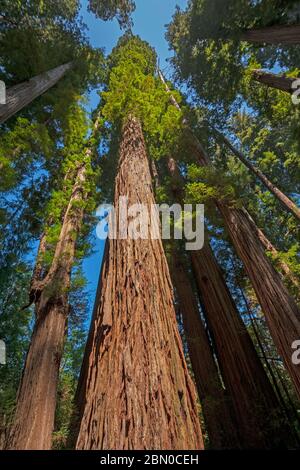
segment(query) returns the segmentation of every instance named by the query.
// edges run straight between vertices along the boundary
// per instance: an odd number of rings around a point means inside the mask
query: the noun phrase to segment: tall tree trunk
[[[293,78],[282,75],[278,75],[260,70],[253,70],[252,75],[253,79],[269,87],[274,88],[291,94],[296,90],[293,88],[293,84],[298,78]]]
[[[128,237],[108,241],[107,257],[102,274],[102,289],[94,329],[92,350],[89,355],[88,377],[86,381],[85,399],[86,403],[77,442],[77,449],[131,449],[196,449],[203,448],[202,436],[198,418],[195,390],[187,369],[176,321],[170,276],[161,240],[151,238],[134,240]],[[118,221],[120,212],[119,196],[128,197],[128,205],[143,203],[149,211],[154,201],[150,171],[141,126],[137,119],[130,116],[123,127],[119,161],[119,168],[115,186],[115,212]]]
[[[189,354],[206,425],[211,449],[240,448],[239,439],[237,433],[237,426],[234,420],[233,415],[232,403],[226,393],[220,379],[219,374],[208,337],[201,319],[198,305],[185,263],[181,258],[177,251],[172,251],[171,273],[179,304],[180,311],[182,315],[185,335],[188,347]]]
[[[280,44],[285,45],[300,44],[300,24],[294,25],[280,25],[245,31],[241,36],[241,39],[250,43],[269,44]]]
[[[246,209],[231,208],[226,202],[216,201],[216,205],[222,214],[229,234],[233,244],[240,258],[243,262],[246,271],[256,293],[259,302],[266,317],[270,331],[276,347],[279,353],[282,357],[298,394],[300,397],[300,367],[292,363],[292,355],[293,353],[292,344],[300,338],[300,313],[295,301],[289,293],[284,285],[283,281],[273,267],[265,252],[265,246],[261,240],[261,232],[251,218]],[[206,166],[210,164],[210,160],[208,155],[199,142],[198,146],[192,146],[196,159],[200,166]],[[196,136],[193,136],[193,141],[198,140]]]
[[[71,197],[65,212],[59,237],[51,266],[47,274],[43,275],[43,256],[47,248],[46,235],[44,234],[41,239],[37,261],[32,281],[30,295],[30,302],[35,304],[36,319],[29,349],[17,398],[16,412],[6,445],[7,449],[28,450],[26,449],[43,450],[51,448],[56,402],[56,396],[60,364],[62,355],[66,327],[69,310],[68,295],[72,265],[73,265],[77,237],[82,223],[84,212],[84,202],[87,196],[85,188],[86,174],[86,161],[90,158],[91,150],[87,148],[84,161],[78,166]]]
[[[240,441],[243,447],[261,448],[279,445],[285,440],[284,430],[275,429],[273,425],[274,416],[280,417],[280,407],[265,371],[260,361],[251,339],[240,316],[233,299],[228,289],[221,270],[211,248],[208,240],[206,238],[204,246],[200,251],[191,251],[190,254],[197,284],[210,330],[214,339],[220,367],[225,384],[232,401],[239,430]],[[168,164],[169,170],[173,180],[173,193],[175,197],[182,199],[179,193],[178,184],[180,176],[176,162],[170,157]]]
[[[215,131],[219,137],[223,140],[226,145],[237,158],[249,169],[278,200],[287,211],[291,213],[300,221],[300,210],[294,202],[290,199],[278,188],[274,184],[254,165],[237,149],[236,149],[226,137],[216,130]]]
[[[279,353],[282,357],[289,372],[299,396],[300,396],[300,367],[292,363],[292,355],[293,353],[292,344],[300,338],[300,313],[296,303],[285,287],[279,275],[275,270],[265,253],[264,248],[260,240],[260,234],[254,222],[245,209],[239,209],[231,208],[220,202],[218,206],[225,220],[226,226],[236,250],[240,258],[243,262],[245,269],[250,279],[266,318],[272,336]]]
[[[6,104],[0,105],[0,124],[3,123],[34,100],[56,84],[66,73],[72,66],[72,62],[59,66],[51,70],[41,74],[27,81],[14,86],[8,89],[6,93]]]
[[[103,280],[105,279],[107,274],[108,254],[108,242],[106,242],[105,249],[103,255],[101,268],[98,283],[94,304],[89,331],[80,372],[74,399],[74,408],[71,419],[67,445],[68,448],[73,449],[76,445],[78,435],[86,404],[87,382],[89,374],[89,358],[92,352],[93,346],[93,340],[95,332],[95,328],[97,323],[97,315],[99,306],[101,301]]]
[[[280,444],[284,441],[283,430],[274,426],[274,415],[280,420],[280,409],[278,401],[272,388],[249,335],[238,312],[223,278],[223,274],[214,257],[210,246],[206,243],[202,250],[198,252],[190,252],[196,280],[204,307],[209,327],[214,339],[220,366],[226,387],[232,399],[236,416],[238,421],[238,427],[243,446],[251,448],[271,448]]]

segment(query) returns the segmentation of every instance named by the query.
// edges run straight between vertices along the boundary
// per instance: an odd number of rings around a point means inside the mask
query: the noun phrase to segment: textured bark
[[[6,445],[7,449],[26,449],[42,450],[51,448],[56,402],[56,398],[59,370],[63,349],[66,325],[69,311],[68,294],[72,266],[73,264],[77,237],[83,220],[84,208],[79,203],[85,200],[87,196],[84,186],[86,177],[85,159],[77,168],[72,194],[65,212],[59,237],[50,269],[47,273],[43,273],[42,258],[47,248],[45,234],[42,235],[36,264],[31,285],[30,302],[35,304],[36,320],[18,394],[15,416]],[[87,149],[85,158],[90,159],[91,149]]]
[[[226,202],[216,201],[216,205],[222,214],[229,234],[233,244],[243,264],[257,296],[259,302],[266,317],[272,338],[279,353],[282,357],[298,394],[300,397],[300,367],[292,363],[292,356],[293,352],[292,345],[294,341],[299,340],[300,336],[300,313],[295,301],[286,288],[282,280],[265,253],[265,247],[268,239],[263,235],[264,243],[262,243],[262,233],[251,218],[246,209],[239,209],[230,207]],[[210,164],[209,157],[199,142],[198,148],[194,147],[196,159],[201,167]]]
[[[287,77],[283,75],[278,75],[262,71],[264,70],[253,70],[252,75],[254,80],[259,82],[270,87],[292,94],[296,90],[293,88],[293,84],[297,79],[295,78]]]
[[[255,29],[246,31],[241,35],[241,39],[248,42],[252,43],[267,44],[280,44],[285,45],[300,44],[300,24],[294,25],[282,25],[267,27],[259,29]]]
[[[261,170],[254,165],[237,149],[236,149],[226,137],[218,132],[218,134],[231,151],[263,184],[277,199],[287,211],[291,213],[300,221],[300,210],[294,202],[290,199],[277,187],[265,176]]]
[[[93,334],[93,342],[88,361],[89,366],[85,389],[85,406],[77,442],[77,449],[149,449],[198,449],[203,447],[202,437],[197,412],[195,389],[188,372],[177,327],[172,294],[172,286],[161,239],[133,240],[127,237],[126,239],[109,240],[107,255],[102,271],[101,292]],[[120,195],[128,197],[128,204],[141,203],[149,205],[154,203],[151,178],[141,126],[135,118],[129,117],[123,128],[118,173],[115,186],[115,208],[118,219]]]
[[[192,263],[200,294],[205,310],[209,327],[213,336],[220,366],[227,390],[232,399],[237,420],[239,432],[243,447],[256,448],[274,447],[281,444],[283,440],[281,429],[275,429],[274,424],[277,418],[280,422],[280,406],[249,335],[238,312],[224,280],[222,272],[215,259],[209,245],[205,244],[204,248],[199,252],[191,252]]]
[[[76,442],[79,432],[81,420],[82,420],[86,404],[87,392],[87,383],[89,372],[89,358],[92,352],[93,346],[93,341],[97,319],[97,314],[101,299],[103,279],[105,277],[103,273],[107,273],[108,247],[108,243],[106,242],[105,248],[102,260],[102,264],[100,272],[91,320],[90,325],[89,332],[86,344],[82,363],[76,391],[74,399],[74,410],[72,415],[67,445],[68,448],[72,449],[76,446]]]
[[[240,445],[237,433],[237,426],[233,416],[232,404],[222,384],[209,340],[200,316],[197,299],[194,293],[185,263],[181,259],[175,249],[172,253],[172,258],[171,273],[179,304],[180,311],[182,315],[185,335],[188,347],[189,354],[200,400],[211,447],[212,449],[239,448]]]
[[[34,100],[56,84],[66,73],[72,66],[72,63],[67,63],[49,71],[41,74],[27,81],[14,86],[8,89],[6,93],[6,104],[0,106],[0,124],[4,123],[7,120]]]
[[[190,254],[197,284],[209,327],[214,339],[220,367],[226,387],[231,398],[239,430],[240,440],[242,447],[273,447],[281,444],[284,440],[284,430],[275,430],[273,421],[275,416],[280,417],[280,406],[252,342],[229,291],[220,268],[207,239],[201,251],[191,251]],[[173,184],[173,194],[180,202],[182,198],[180,194],[181,177],[174,159],[169,158],[168,165]]]
[[[260,240],[260,234],[254,222],[249,215],[244,209],[233,209],[219,203],[219,207],[224,219],[229,233],[238,254],[244,265],[246,271],[250,279],[266,318],[272,337],[280,355],[281,355],[299,396],[300,396],[300,367],[292,363],[292,345],[294,341],[299,340],[300,336],[300,313],[296,303],[285,287],[279,275],[275,270],[266,255],[262,244]]]

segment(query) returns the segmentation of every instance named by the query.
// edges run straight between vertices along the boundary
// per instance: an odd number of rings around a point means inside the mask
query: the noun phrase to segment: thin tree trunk
[[[254,165],[237,149],[236,149],[226,137],[219,132],[215,130],[218,136],[223,140],[226,145],[237,158],[249,169],[278,200],[287,211],[291,213],[300,221],[300,210],[294,202],[290,199],[278,188],[274,184]]]
[[[59,66],[51,70],[41,74],[27,81],[14,86],[8,89],[6,93],[6,104],[0,105],[0,124],[3,123],[38,97],[54,86],[66,73],[72,66],[71,62]]]
[[[280,407],[268,378],[260,361],[251,339],[242,320],[227,286],[220,267],[206,238],[204,246],[200,251],[191,251],[190,254],[197,284],[210,330],[214,339],[220,367],[227,390],[232,401],[239,430],[240,439],[243,447],[250,447],[254,448],[273,447],[282,443],[285,438],[283,430],[276,430],[273,426],[274,415],[280,417]],[[168,167],[174,183],[172,190],[175,197],[182,199],[178,187],[180,176],[176,162],[170,157]]]
[[[291,45],[300,43],[300,24],[294,25],[280,25],[245,31],[241,36],[241,40],[246,41],[250,43],[269,44],[274,44]]]
[[[269,87],[277,89],[291,94],[296,90],[293,88],[293,84],[298,78],[293,78],[282,75],[278,75],[260,70],[253,70],[252,75],[254,80],[259,82]]]
[[[7,449],[24,449],[45,450],[51,448],[56,404],[56,396],[60,364],[63,351],[65,333],[69,311],[68,294],[71,272],[74,260],[76,241],[82,223],[84,212],[84,203],[88,194],[84,188],[86,179],[86,163],[90,158],[92,150],[87,148],[84,161],[78,166],[71,196],[63,219],[62,226],[51,266],[47,274],[43,273],[42,260],[47,248],[45,233],[41,238],[37,261],[31,285],[30,302],[35,304],[36,320],[32,337],[24,368],[18,395],[15,415],[6,445]]]
[[[239,256],[243,263],[248,276],[256,293],[259,302],[266,317],[269,329],[277,349],[279,353],[282,357],[298,394],[300,397],[300,367],[292,363],[292,355],[293,353],[292,344],[300,338],[300,313],[295,301],[288,291],[279,275],[275,270],[271,262],[266,255],[264,245],[261,240],[261,233],[245,208],[239,209],[230,207],[225,201],[216,201],[216,205],[219,209],[224,219],[229,234],[233,244]],[[198,149],[194,146],[195,156],[200,166],[206,166],[209,161],[209,157],[199,142]]]
[[[171,272],[175,287],[180,310],[183,318],[184,330],[191,362],[208,434],[211,449],[238,448],[240,447],[237,431],[237,427],[233,417],[232,403],[226,393],[220,379],[219,374],[208,337],[201,319],[197,302],[185,263],[181,259],[179,254],[174,249],[172,253]]]
[[[107,257],[102,274],[102,290],[94,328],[93,345],[89,357],[88,377],[86,382],[85,399],[86,403],[77,442],[77,449],[137,450],[142,449],[202,449],[203,445],[197,410],[195,389],[188,372],[177,326],[172,294],[172,286],[161,240],[151,238],[134,240],[128,236],[123,239],[109,240]],[[120,212],[119,196],[127,196],[129,204],[144,203],[149,211],[154,201],[150,171],[141,127],[138,120],[130,116],[123,127],[119,161],[119,168],[115,186],[115,210],[118,221]]]

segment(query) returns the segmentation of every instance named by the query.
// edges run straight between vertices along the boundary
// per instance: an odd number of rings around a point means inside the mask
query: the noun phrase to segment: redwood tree
[[[127,239],[108,240],[107,257],[102,274],[101,292],[95,321],[92,347],[89,356],[85,395],[85,405],[80,427],[76,449],[201,449],[203,445],[198,417],[195,390],[187,369],[177,326],[173,302],[172,287],[161,239]],[[131,115],[126,118],[122,131],[118,173],[116,180],[114,205],[118,221],[120,212],[119,196],[127,196],[129,205],[143,202],[149,210],[154,201],[151,178],[142,130],[139,120]]]
[[[300,79],[284,76],[286,75],[278,75],[268,72],[261,70],[253,70],[252,75],[253,79],[269,87],[274,88],[291,94],[297,89],[292,87],[296,80]]]
[[[63,180],[61,190],[53,193],[49,206],[48,218],[45,225],[45,230],[41,238],[37,260],[31,284],[30,295],[30,303],[35,303],[35,324],[18,394],[15,414],[6,445],[7,449],[28,450],[26,449],[43,450],[51,448],[56,402],[56,397],[60,364],[62,355],[66,328],[69,311],[68,292],[71,280],[71,272],[75,257],[76,241],[81,229],[85,209],[88,203],[87,198],[90,190],[91,168],[91,148],[84,148],[85,133],[87,129],[84,123],[83,112],[80,108],[75,107],[74,115],[69,117],[70,134],[65,129],[65,135],[73,154],[65,164],[65,176]],[[53,235],[59,229],[58,240],[53,244]],[[99,124],[96,120],[95,132]],[[75,120],[76,125],[72,128]]]
[[[279,353],[282,357],[298,394],[300,397],[300,368],[291,361],[293,352],[292,345],[300,338],[300,314],[295,299],[291,296],[278,273],[274,268],[266,253],[266,237],[262,243],[262,234],[245,208],[237,208],[228,201],[222,200],[215,203],[223,217],[227,229],[233,244],[244,265],[245,269],[254,289],[267,320],[272,337]],[[199,166],[210,166],[211,162],[209,156],[195,135],[193,135],[189,127],[190,147]],[[169,89],[165,90],[170,94]]]
[[[29,104],[35,99],[44,93],[56,84],[67,72],[72,67],[72,63],[70,62],[56,68],[34,77],[27,81],[14,86],[8,89],[6,93],[6,104],[0,104],[0,124],[4,123],[8,119]]]
[[[286,429],[277,425],[276,420],[282,423],[280,406],[267,376],[225,281],[222,271],[216,259],[206,236],[203,248],[198,251],[191,251],[190,254],[196,282],[210,331],[213,336],[220,367],[225,385],[232,402],[239,430],[239,438],[242,446],[247,448],[272,447],[282,444],[285,440]],[[182,182],[177,165],[173,159],[169,159],[168,163],[170,174],[172,178],[172,191],[177,200],[184,200],[181,187]]]
[[[171,274],[176,292],[176,297],[183,320],[184,332],[187,344],[198,393],[202,408],[210,445],[211,449],[240,448],[240,442],[237,430],[237,423],[234,418],[234,412],[232,406],[231,398],[226,392],[221,380],[207,332],[201,319],[199,309],[199,302],[193,288],[190,278],[186,263],[179,251],[175,249],[171,251]]]

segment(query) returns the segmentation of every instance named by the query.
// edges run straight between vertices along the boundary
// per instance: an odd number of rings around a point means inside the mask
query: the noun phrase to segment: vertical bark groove
[[[35,303],[36,320],[32,337],[24,368],[18,395],[15,415],[6,444],[6,449],[27,450],[46,450],[51,448],[56,404],[56,398],[59,370],[63,349],[65,333],[69,311],[68,292],[70,285],[71,271],[74,259],[77,236],[80,230],[84,213],[83,203],[87,197],[87,193],[84,187],[86,179],[86,162],[90,159],[91,149],[87,148],[83,162],[77,168],[72,193],[65,212],[59,237],[51,265],[47,273],[44,272],[42,259],[47,247],[45,233],[41,238],[37,260],[31,284],[30,303]],[[95,125],[95,130],[98,125],[98,120]]]
[[[183,319],[184,330],[199,397],[201,402],[204,418],[208,434],[210,445],[212,449],[239,448],[240,444],[237,432],[237,426],[233,416],[232,404],[221,382],[209,340],[200,316],[197,300],[192,287],[187,270],[183,261],[175,250],[173,250],[171,272],[179,303],[179,306]]]
[[[292,343],[300,338],[300,312],[293,297],[288,292],[281,278],[266,255],[265,250],[267,239],[263,234],[263,242],[261,233],[245,208],[239,209],[230,207],[225,201],[215,201],[217,207],[222,215],[229,234],[237,253],[244,265],[247,274],[257,295],[258,300],[267,319],[269,329],[278,352],[282,357],[298,394],[300,397],[300,366],[292,363],[292,356],[293,352]],[[199,142],[198,148],[194,147],[195,156],[200,166],[205,166],[211,163],[208,155]],[[167,87],[166,92],[171,93]],[[198,140],[195,135],[193,140]]]
[[[133,240],[128,238],[108,241],[107,257],[103,266],[101,294],[94,326],[93,341],[88,360],[88,371],[85,388],[85,406],[77,441],[77,449],[201,449],[203,445],[197,410],[195,390],[188,372],[177,327],[172,295],[172,286],[161,240]],[[150,171],[141,127],[138,120],[130,116],[123,127],[118,172],[115,189],[115,210],[119,214],[119,196],[127,196],[129,205],[136,203],[154,204]]]

